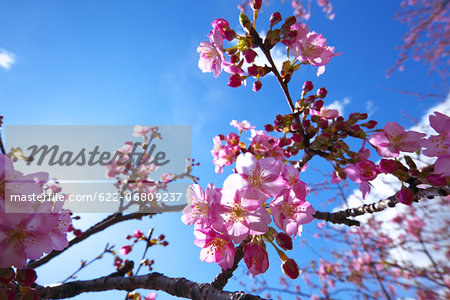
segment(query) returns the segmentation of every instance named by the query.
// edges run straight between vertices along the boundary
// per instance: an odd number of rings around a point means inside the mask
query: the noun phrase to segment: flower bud
[[[239,62],[239,55],[235,54],[231,56],[230,57],[230,62],[233,64],[235,64]]]
[[[248,67],[247,70],[249,75],[252,76],[257,76],[258,74],[258,70],[259,70],[258,66],[253,64],[253,65]]]
[[[263,127],[265,127],[265,131],[269,132],[273,132],[274,130],[274,126],[270,124],[268,124]]]
[[[281,21],[282,19],[280,12],[276,12],[272,14],[270,18],[270,27],[272,27]]]
[[[310,81],[305,81],[303,85],[302,90],[306,93],[312,90],[313,88],[314,87],[312,82]]]
[[[284,24],[282,25],[282,29],[286,30],[290,29],[291,26],[296,23],[297,20],[295,16],[291,16],[287,18],[286,17]]]
[[[397,168],[397,161],[390,159],[381,159],[378,166],[378,170],[383,173],[392,174]]]
[[[228,86],[233,87],[237,87],[241,86],[242,82],[242,81],[239,75],[237,74],[235,74],[229,77]]]
[[[291,128],[290,128],[292,132],[294,132],[298,131],[300,127],[299,123],[295,122],[294,121],[291,125]]]
[[[250,7],[254,10],[259,10],[261,8],[262,4],[262,0],[251,0],[250,3]]]
[[[21,285],[25,286],[29,286],[35,282],[37,278],[37,275],[34,269],[30,268],[25,268],[23,269],[17,269],[17,271],[16,280],[21,283]]]
[[[262,85],[262,83],[258,80],[259,81],[255,81],[253,84],[253,91],[257,92],[258,91],[261,89]]]
[[[250,64],[251,62],[252,64],[254,60],[257,55],[257,54],[254,50],[250,49],[246,49],[248,50],[243,51],[243,54],[246,62]]]
[[[294,279],[298,278],[299,274],[299,268],[295,261],[292,259],[288,258],[287,260],[283,261],[281,267],[284,274],[288,277],[292,279]]]
[[[413,192],[409,189],[405,187],[401,187],[403,188],[398,192],[396,196],[399,202],[400,202],[406,205],[411,205],[414,200],[414,196]]]
[[[138,230],[137,229],[134,233],[134,237],[138,239],[142,238],[144,235],[142,231]]]
[[[301,134],[293,134],[292,139],[293,142],[295,143],[299,143],[303,141],[303,138]]]
[[[269,266],[269,261],[267,251],[257,243],[250,243],[245,246],[244,253],[244,261],[250,271],[253,275],[257,275],[266,272]]]
[[[230,28],[229,24],[225,19],[219,18],[212,22],[212,26],[214,30],[215,29],[223,33],[224,32],[228,29]]]
[[[252,25],[250,19],[243,13],[241,13],[239,18],[241,26],[249,32],[252,27]]]
[[[325,98],[327,95],[327,90],[325,88],[322,88],[318,89],[318,90],[316,94],[318,98]]]
[[[446,178],[437,174],[432,174],[428,176],[427,175],[427,180],[431,185],[438,186],[444,186],[448,183],[447,182]]]
[[[277,244],[283,249],[286,250],[292,250],[293,248],[293,244],[292,239],[290,236],[283,232],[281,232],[277,234],[276,239]]]
[[[321,111],[320,110],[323,106],[324,103],[323,100],[317,100],[319,101],[315,101],[311,106],[311,109],[313,109],[317,111]]]
[[[224,33],[224,37],[229,41],[231,41],[237,36],[236,33],[233,29],[227,29]]]
[[[121,247],[120,251],[123,255],[127,255],[128,254],[132,251],[132,247],[130,245],[126,245],[126,246]]]

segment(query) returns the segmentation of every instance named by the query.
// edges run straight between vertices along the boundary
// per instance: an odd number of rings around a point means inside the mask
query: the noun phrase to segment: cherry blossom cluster
[[[280,42],[285,45],[292,58],[289,55],[283,65],[283,76],[289,76],[303,65],[311,65],[318,68],[317,75],[323,74],[325,70],[325,65],[329,63],[334,56],[339,55],[334,53],[334,47],[326,46],[326,39],[320,34],[309,30],[307,24],[299,24],[294,16],[288,17],[282,24],[280,28],[273,28],[283,20],[280,13],[276,12],[270,18],[269,22],[270,28],[267,32],[265,39],[261,40],[248,17],[242,13],[240,17],[241,25],[246,32],[245,36],[236,33],[225,19],[217,19],[212,22],[212,29],[208,35],[209,41],[201,42],[197,49],[200,54],[198,65],[203,72],[212,72],[216,78],[224,71],[230,75],[228,85],[232,87],[238,87],[246,83],[246,78],[253,77],[257,80],[253,83],[253,90],[258,91],[262,86],[260,79],[273,70],[267,65],[262,66],[255,63],[255,59],[257,55],[256,48],[263,50],[269,50]],[[254,13],[254,22],[256,21],[262,1],[252,1],[251,6]],[[224,49],[224,40],[238,44]]]
[[[277,251],[282,261],[282,269],[285,274],[293,279],[299,276],[299,270],[297,264],[275,245],[274,240],[285,250],[292,249],[292,243],[291,236],[301,235],[303,225],[312,221],[315,211],[309,202],[305,199],[308,193],[308,189],[305,183],[300,180],[300,173],[295,167],[284,164],[282,159],[272,156],[255,155],[250,151],[237,155],[235,172],[227,177],[222,188],[216,188],[213,184],[209,184],[205,190],[199,185],[195,184],[190,187],[188,195],[188,204],[182,217],[183,222],[188,225],[195,225],[194,234],[196,238],[194,243],[201,248],[200,259],[207,262],[216,262],[223,270],[233,267],[235,252],[235,245],[249,239],[244,250],[244,260],[251,273],[256,275],[267,271],[269,264],[266,248],[266,242],[272,244]],[[231,123],[242,131],[252,128],[247,122],[239,122],[234,121]],[[281,232],[277,232],[271,225],[272,219]],[[259,135],[253,135],[250,149],[255,145],[252,140]],[[225,147],[233,147],[233,142]],[[273,153],[267,150],[263,153]]]
[[[2,258],[0,261],[0,268],[8,268],[12,266],[23,269],[28,259],[38,259],[45,253],[49,253],[53,250],[62,250],[68,246],[67,235],[72,223],[71,214],[69,211],[61,209],[65,201],[58,201],[54,202],[48,201],[42,202],[34,201],[30,201],[15,203],[10,202],[6,204],[5,195],[28,195],[35,194],[39,195],[43,193],[43,187],[53,193],[53,191],[60,191],[56,183],[48,181],[49,177],[48,173],[41,172],[25,175],[14,169],[13,161],[7,156],[0,154],[0,184],[1,188],[0,199],[0,253],[2,253]],[[14,205],[20,206],[21,213],[6,213],[6,205]]]

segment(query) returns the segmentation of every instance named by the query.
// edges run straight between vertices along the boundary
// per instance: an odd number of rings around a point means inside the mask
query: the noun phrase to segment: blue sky
[[[202,164],[194,171],[203,186],[210,182],[220,186],[226,176],[215,175],[210,153],[213,137],[219,133],[226,134],[232,130],[228,123],[232,120],[248,120],[259,128],[273,120],[277,113],[285,114],[290,111],[273,76],[263,78],[263,89],[257,93],[251,92],[251,84],[234,90],[226,86],[226,75],[214,80],[212,74],[203,74],[198,68],[197,44],[207,39],[211,21],[220,17],[227,19],[233,28],[239,30],[237,1],[116,1],[1,1],[0,5],[0,48],[15,58],[8,68],[0,67],[0,114],[5,115],[5,124],[44,125],[82,125],[186,124],[193,126],[193,157]],[[354,111],[367,111],[382,125],[389,120],[394,120],[407,127],[413,125],[408,117],[419,119],[428,108],[438,103],[436,99],[419,100],[390,90],[402,90],[446,94],[437,75],[427,75],[428,67],[419,62],[406,62],[405,72],[397,72],[387,79],[385,73],[394,63],[398,54],[396,50],[407,27],[392,19],[400,4],[396,1],[385,0],[373,2],[350,0],[343,3],[334,2],[336,18],[332,21],[326,19],[314,4],[309,29],[322,33],[341,55],[333,59],[322,76],[317,77],[314,67],[305,67],[294,76],[291,82],[291,94],[299,95],[304,80],[312,80],[316,88],[325,86],[329,91],[325,104],[334,103],[344,105],[345,116]],[[40,283],[50,283],[64,278],[77,268],[80,259],[89,259],[101,252],[107,240],[119,247],[126,243],[125,236],[138,228],[145,231],[155,226],[157,234],[164,233],[170,243],[170,247],[150,249],[149,256],[157,261],[154,270],[170,276],[183,277],[200,282],[210,282],[219,270],[218,266],[201,262],[198,258],[200,249],[193,244],[192,228],[184,225],[178,213],[157,216],[150,220],[121,224],[89,239],[86,243],[77,246],[38,270]],[[271,6],[265,8],[258,21],[259,31],[263,31],[271,12],[279,10],[285,18],[291,13],[289,5],[276,0],[270,0]],[[108,257],[79,275],[85,279],[112,273],[112,258]],[[275,254],[271,253],[271,269],[266,278],[273,278],[274,285],[278,283],[279,264]],[[75,225],[84,228],[104,216],[88,215]],[[307,248],[297,247],[296,257],[305,262]],[[122,292],[98,293],[99,299],[122,294]],[[311,240],[315,225],[311,226],[302,238]],[[237,283],[232,281],[227,290],[239,289]],[[171,298],[160,292],[159,300]],[[90,299],[93,295],[83,295],[77,299]],[[321,180],[312,174],[306,180]],[[320,198],[314,200],[320,208]]]

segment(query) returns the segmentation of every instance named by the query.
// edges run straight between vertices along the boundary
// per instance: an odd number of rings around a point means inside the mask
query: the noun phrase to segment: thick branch
[[[71,240],[68,247],[62,250],[58,251],[53,251],[39,260],[33,260],[28,263],[26,267],[36,268],[46,263],[55,257],[59,255],[74,245],[86,239],[92,235],[96,233],[100,232],[113,225],[125,221],[135,219],[140,219],[145,216],[152,215],[164,212],[174,212],[182,210],[186,205],[177,205],[175,206],[170,206],[158,208],[154,208],[154,211],[151,213],[134,213],[125,215],[119,214],[113,214],[109,216],[100,222],[89,228],[88,230],[84,231],[82,235]]]
[[[348,219],[348,217],[354,217],[363,215],[367,213],[371,214],[382,211],[388,207],[395,207],[399,202],[394,194],[392,196],[374,203],[362,205],[362,206],[354,208],[350,208],[345,210],[332,213],[325,212],[321,212],[317,211],[313,218],[324,220],[337,224],[344,224],[350,226],[359,226],[361,222],[352,219]],[[447,187],[431,187],[424,189],[418,189],[415,194],[415,201],[417,202],[425,198],[431,199],[438,196],[446,196],[450,194],[450,187],[446,186]]]
[[[214,287],[219,290],[222,290],[225,286],[230,278],[233,276],[233,272],[237,269],[239,263],[242,259],[244,254],[244,246],[250,242],[250,237],[249,237],[241,243],[236,249],[233,266],[230,269],[224,270],[223,269],[221,273],[219,273],[211,284]]]
[[[199,284],[183,278],[173,278],[167,277],[162,274],[154,272],[146,275],[129,277],[113,276],[111,275],[92,280],[80,281],[75,281],[68,283],[44,287],[40,286],[37,287],[38,293],[42,299],[60,299],[73,297],[82,293],[115,290],[132,291],[139,288],[155,290],[160,290],[172,295],[192,299],[219,299],[235,300],[244,299],[248,300],[255,299],[264,299],[259,297],[241,292],[230,292],[218,290],[209,284]]]

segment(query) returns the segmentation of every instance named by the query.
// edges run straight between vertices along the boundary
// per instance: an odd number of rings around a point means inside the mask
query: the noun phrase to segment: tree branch
[[[163,291],[174,296],[200,300],[204,299],[229,300],[244,300],[263,299],[263,298],[242,292],[235,292],[221,291],[206,283],[202,284],[196,283],[184,278],[171,278],[159,273],[154,272],[146,275],[126,277],[122,277],[114,274],[96,279],[83,281],[75,281],[63,284],[59,284],[45,287],[39,286],[36,287],[39,295],[42,299],[60,299],[72,297],[87,292],[93,292],[113,290],[119,290],[132,291],[139,288]]]
[[[229,269],[225,270],[222,270],[216,277],[212,283],[211,281],[211,286],[219,290],[222,290],[225,286],[230,278],[233,276],[233,272],[237,269],[239,263],[242,259],[244,254],[244,246],[250,242],[250,237],[249,237],[243,241],[236,249],[233,266]]]
[[[313,218],[319,219],[331,222],[337,224],[344,224],[350,226],[359,226],[360,222],[356,220],[348,219],[348,217],[354,217],[363,215],[367,213],[371,214],[382,211],[388,207],[395,207],[395,205],[399,203],[395,194],[385,199],[369,204],[365,204],[361,206],[355,208],[351,208],[344,210],[332,213],[324,212],[317,211]],[[415,203],[425,198],[430,199],[439,196],[446,196],[450,194],[450,186],[444,187],[431,187],[424,189],[417,189],[415,196]]]
[[[155,214],[166,212],[174,212],[181,211],[186,205],[173,205],[175,206],[170,206],[158,208],[154,208],[154,211],[151,213],[133,213],[125,215],[119,214],[113,214],[91,227],[88,230],[84,231],[82,235],[71,240],[67,248],[57,251],[53,251],[39,260],[33,260],[28,263],[26,267],[36,268],[46,263],[55,257],[59,255],[74,245],[86,239],[92,235],[99,232],[104,230],[109,227],[120,222],[135,219],[140,219],[145,216],[152,216]]]

